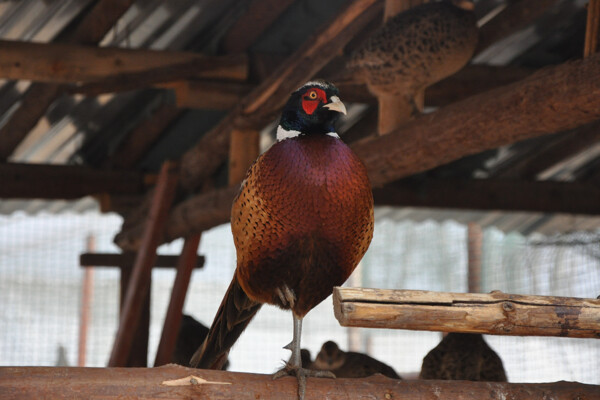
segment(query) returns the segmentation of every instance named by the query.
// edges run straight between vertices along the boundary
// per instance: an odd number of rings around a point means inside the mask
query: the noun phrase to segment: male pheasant
[[[229,350],[264,302],[292,311],[294,325],[293,340],[286,348],[292,350],[291,362],[274,377],[292,374],[298,377],[300,399],[304,396],[306,376],[320,375],[302,368],[300,342],[303,316],[331,294],[334,286],[341,285],[353,271],[369,246],[373,232],[373,197],[366,169],[361,161],[340,139],[333,126],[340,114],[346,112],[336,87],[328,82],[318,80],[307,83],[293,93],[284,108],[277,131],[277,142],[256,160],[249,170],[234,201],[231,214],[231,224],[237,255],[237,268],[205,341],[192,359],[191,365],[203,368],[219,368],[227,356]]]

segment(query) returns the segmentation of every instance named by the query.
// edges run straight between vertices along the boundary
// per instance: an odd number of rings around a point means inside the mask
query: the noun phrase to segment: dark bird
[[[423,361],[419,379],[458,380],[483,381],[508,382],[502,361],[495,351],[490,348],[481,334],[448,333],[438,345],[427,354]]]
[[[335,132],[334,125],[340,114],[346,112],[335,85],[320,80],[307,83],[293,93],[284,108],[277,131],[277,142],[256,160],[249,170],[234,201],[231,214],[231,224],[237,255],[237,267],[232,281],[218,310],[206,341],[193,357],[191,364],[203,368],[218,368],[232,346],[264,302],[292,311],[294,326],[292,343],[285,347],[292,351],[291,362],[274,376],[276,378],[287,374],[296,375],[299,382],[299,396],[303,398],[306,376],[316,376],[314,372],[302,368],[300,347],[302,320],[307,313],[331,294],[334,286],[341,285],[350,275],[368,248],[373,235],[373,197],[366,169],[358,157],[343,143]]]
[[[387,133],[389,123],[399,122],[421,112],[423,107],[423,89],[456,72],[468,62],[474,53],[478,38],[478,30],[474,13],[466,8],[472,8],[472,2],[461,1],[461,8],[449,1],[425,3],[393,16],[354,51],[347,66],[366,82],[370,91],[379,98],[380,111],[379,134]]]
[[[181,365],[188,365],[190,359],[196,350],[201,346],[209,331],[209,328],[189,315],[183,314],[178,334],[174,351],[171,362]],[[228,362],[226,362],[222,369],[226,370],[228,366]]]
[[[401,377],[397,374],[393,368],[363,353],[351,352],[346,352],[340,349],[336,343],[332,341],[328,341],[323,344],[321,349],[311,367],[313,369],[330,371],[338,378],[358,378],[367,377],[379,373],[385,376],[395,379],[401,379]]]

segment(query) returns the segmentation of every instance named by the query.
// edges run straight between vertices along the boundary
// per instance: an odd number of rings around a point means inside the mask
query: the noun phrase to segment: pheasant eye
[[[317,99],[318,95],[316,91],[313,90],[308,93],[308,98],[313,100],[316,99]]]

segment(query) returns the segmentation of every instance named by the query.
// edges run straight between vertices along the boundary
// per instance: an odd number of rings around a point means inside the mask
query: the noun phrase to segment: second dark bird
[[[237,267],[232,281],[218,310],[206,341],[193,357],[191,364],[202,368],[219,368],[234,343],[263,304],[268,303],[293,312],[293,341],[286,347],[292,351],[291,362],[274,377],[293,374],[298,378],[300,399],[304,396],[306,376],[319,375],[312,371],[302,368],[300,348],[302,321],[307,313],[331,294],[334,286],[341,285],[353,271],[369,246],[373,232],[373,197],[366,169],[361,161],[342,141],[336,133],[334,125],[339,116],[346,111],[336,87],[330,83],[318,80],[307,83],[293,93],[283,110],[277,132],[277,143],[257,159],[249,170],[232,207],[231,223],[237,257]]]

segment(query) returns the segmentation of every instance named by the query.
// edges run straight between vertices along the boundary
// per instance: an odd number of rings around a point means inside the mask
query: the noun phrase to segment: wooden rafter
[[[134,85],[137,77],[145,84],[192,78],[226,79],[244,81],[247,77],[247,57],[243,55],[219,56],[204,56],[199,53],[99,47],[60,43],[40,43],[0,40],[0,51],[2,57],[0,61],[0,78],[15,80],[21,79],[51,83],[67,83],[98,82],[104,84],[115,82],[124,85],[131,80]]]
[[[129,268],[126,266],[132,266],[135,260],[135,253],[129,253],[116,254],[110,253],[82,253],[80,256],[80,265],[85,268],[92,267],[112,267]],[[175,268],[179,259],[179,256],[167,255],[158,255],[154,264],[153,268]],[[196,256],[193,267],[198,269],[203,268],[205,260],[204,256]]]
[[[92,368],[38,367],[0,367],[0,391],[8,398],[45,398],[76,399],[98,397],[106,399],[136,399],[193,398],[254,400],[258,398],[265,400],[273,400],[297,398],[297,380],[290,377],[273,380],[271,375],[242,373],[212,370],[201,370],[172,365],[155,368]],[[600,386],[563,381],[551,383],[521,383],[421,380],[394,380],[378,374],[367,378],[358,379],[352,378],[326,379],[307,378],[306,400],[313,400],[327,398],[339,400],[354,398],[374,398],[374,394],[382,394],[376,398],[413,400],[420,399],[438,399],[442,393],[445,400],[474,400],[478,399],[499,400],[525,400],[551,398],[556,400],[587,399],[597,399]]]
[[[372,184],[376,187],[415,173],[424,171],[462,157],[525,139],[568,130],[600,119],[600,55],[596,54],[586,59],[567,63],[542,70],[521,81],[477,95],[444,107],[433,113],[421,116],[387,135],[357,142],[351,146],[367,167]]]
[[[148,176],[138,172],[115,170],[101,170],[80,166],[8,163],[0,165],[0,198],[76,199],[81,197],[103,193],[129,195],[138,195],[144,193],[147,185]]]
[[[21,99],[19,108],[13,113],[10,119],[0,130],[0,162],[7,159],[44,114],[50,105],[65,90],[60,85],[52,84],[34,84],[30,86]],[[90,45],[98,43],[132,4],[134,0],[100,0],[80,18],[75,25],[71,24],[58,38],[58,42],[86,44]]]
[[[382,5],[375,0],[358,0],[353,2],[345,9],[337,14],[335,18],[312,36],[278,68],[276,72],[247,95],[235,109],[215,127],[204,135],[195,146],[182,156],[182,186],[188,190],[196,188],[206,178],[212,175],[228,156],[229,134],[234,127],[253,127],[258,128],[268,122],[283,104],[291,92],[310,78],[318,71],[377,13]]]

